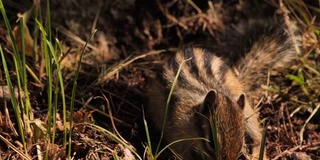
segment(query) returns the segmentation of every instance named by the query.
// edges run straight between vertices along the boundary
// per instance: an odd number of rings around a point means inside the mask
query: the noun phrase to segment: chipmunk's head
[[[204,99],[202,104],[197,108],[197,117],[199,125],[200,134],[204,134],[200,137],[205,137],[209,141],[204,141],[195,148],[193,152],[193,156],[204,159],[219,159],[234,160],[238,158],[240,154],[243,145],[244,133],[245,130],[244,125],[244,115],[243,111],[245,104],[245,97],[243,93],[238,97],[236,101],[231,99],[230,100],[230,96],[226,96],[214,90],[210,90],[207,94]]]

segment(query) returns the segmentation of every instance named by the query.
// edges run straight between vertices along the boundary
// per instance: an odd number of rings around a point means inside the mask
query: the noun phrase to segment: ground
[[[318,40],[319,36],[319,4],[311,0],[304,3],[297,1],[267,1],[263,3],[238,1],[208,1],[204,0],[196,1],[169,0],[161,1],[139,0],[91,1],[87,0],[79,1],[68,1],[56,0],[50,2],[50,13],[52,40],[58,39],[61,46],[61,69],[63,77],[66,103],[70,106],[72,98],[75,102],[74,108],[63,109],[63,98],[57,98],[57,109],[56,116],[49,115],[48,84],[49,78],[46,73],[41,54],[37,56],[31,52],[26,51],[28,65],[32,69],[28,72],[27,83],[33,117],[29,117],[31,129],[30,133],[24,126],[27,150],[28,154],[23,151],[23,147],[17,123],[17,116],[25,117],[21,114],[15,114],[10,98],[2,62],[0,66],[0,159],[40,158],[47,154],[48,159],[66,158],[70,142],[64,145],[64,134],[69,132],[72,125],[72,136],[67,136],[71,141],[71,156],[76,159],[152,159],[152,155],[148,154],[148,140],[145,128],[144,109],[146,102],[146,97],[145,93],[148,85],[157,72],[158,67],[162,65],[166,55],[173,53],[181,47],[192,44],[204,44],[215,40],[214,36],[226,26],[249,18],[284,17],[289,13],[290,19],[296,20],[301,28],[303,39],[302,53],[298,56],[294,65],[273,77],[262,99],[257,99],[255,103],[261,105],[260,118],[264,123],[266,131],[266,149],[268,157],[272,159],[320,159],[320,114],[319,110],[320,80],[320,53]],[[41,46],[41,39],[34,36],[39,34],[39,28],[35,20],[36,13],[41,13],[43,22],[49,19],[46,10],[47,3],[43,1],[39,3],[30,1],[14,1],[4,0],[3,3],[12,28],[18,25],[16,15],[25,13],[34,6],[30,20],[26,23],[33,41],[38,42],[38,46],[30,42],[31,47]],[[14,68],[13,52],[8,36],[8,29],[5,25],[4,21],[0,21],[0,43],[4,51],[13,85],[17,86],[18,82],[16,78],[17,74]],[[75,97],[72,97],[72,87],[81,53],[83,53]],[[166,159],[172,155],[167,151],[159,158]],[[48,122],[55,119],[56,127],[48,127]],[[46,133],[56,140],[52,143],[47,141]],[[63,120],[64,110],[68,118],[65,125]],[[19,35],[19,30],[13,30],[14,34]],[[157,135],[151,128],[150,135]],[[73,123],[70,123],[70,115],[73,115]],[[54,72],[53,82],[58,78]],[[95,29],[97,30],[92,38],[90,38]],[[16,88],[15,93],[20,95]],[[57,94],[62,94],[60,89]],[[148,124],[152,129],[152,124]]]

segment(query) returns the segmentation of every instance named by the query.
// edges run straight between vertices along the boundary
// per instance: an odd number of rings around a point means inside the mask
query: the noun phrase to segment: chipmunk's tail
[[[301,42],[301,36],[298,31],[295,23],[291,22],[288,24],[284,22],[277,22],[270,20],[250,20],[236,26],[226,29],[226,35],[231,35],[222,39],[222,42],[228,43],[228,46],[220,45],[219,50],[223,51],[231,57],[227,58],[228,63],[235,68],[240,79],[240,81],[243,83],[248,96],[255,97],[257,89],[261,87],[262,84],[267,84],[268,72],[271,70],[279,70],[279,69],[289,65],[295,59],[297,54],[300,50]],[[220,47],[228,47],[233,49],[230,50]]]

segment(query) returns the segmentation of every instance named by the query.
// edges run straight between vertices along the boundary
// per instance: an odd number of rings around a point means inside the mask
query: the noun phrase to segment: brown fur
[[[204,137],[212,141],[211,127],[209,122],[216,121],[218,141],[220,148],[218,152],[213,143],[202,140],[187,140],[176,143],[170,147],[184,159],[216,159],[216,153],[220,154],[220,159],[234,160],[238,157],[241,151],[246,152],[246,148],[252,148],[252,159],[258,158],[260,152],[260,148],[262,136],[257,110],[253,108],[251,99],[257,94],[258,88],[266,78],[269,69],[277,69],[282,67],[291,61],[295,55],[294,44],[287,31],[284,26],[280,27],[277,25],[266,25],[264,21],[248,22],[249,27],[240,26],[236,31],[240,38],[248,32],[249,37],[248,39],[249,45],[245,43],[246,49],[246,53],[239,53],[239,56],[230,51],[232,58],[228,59],[223,55],[222,56],[200,48],[188,48],[177,53],[169,59],[163,68],[163,71],[152,83],[148,93],[149,100],[147,113],[152,119],[157,129],[162,130],[163,122],[165,122],[164,133],[164,140],[168,143],[183,139]],[[182,66],[167,109],[166,108],[169,93],[172,87],[180,65]],[[252,144],[243,145],[245,132],[252,140]],[[222,54],[227,50],[224,47],[220,49],[216,47]],[[296,33],[295,27],[292,27],[293,32]],[[241,28],[250,30],[241,31]],[[266,159],[265,153],[262,159]],[[230,35],[233,38],[237,36]],[[238,71],[237,74],[233,71]]]
[[[209,120],[215,119],[217,124],[218,136],[220,147],[219,155],[224,159],[236,159],[239,155],[243,145],[244,131],[244,116],[243,111],[244,107],[250,106],[244,97],[241,85],[236,76],[228,66],[219,58],[210,53],[198,48],[188,48],[192,55],[187,55],[183,52],[178,52],[164,67],[163,77],[167,84],[166,86],[161,85],[161,80],[154,81],[151,86],[149,94],[150,98],[149,103],[148,112],[151,116],[157,128],[161,129],[163,124],[166,112],[165,111],[166,102],[168,98],[168,94],[171,88],[179,66],[183,61],[191,58],[193,58],[185,63],[182,67],[179,77],[187,78],[189,84],[185,84],[182,80],[178,80],[173,92],[168,110],[164,133],[166,142],[172,142],[178,140],[190,138],[210,138],[204,134],[200,126],[203,126],[207,132],[211,130]],[[213,141],[209,144],[203,140],[187,140],[175,144],[171,148],[183,157],[183,159],[195,159],[195,157],[208,159],[212,159],[215,154],[208,146],[213,145]],[[207,74],[207,70],[200,70],[204,67],[204,56],[210,57],[211,74]],[[197,77],[190,71],[192,66],[192,59],[197,63],[199,77]],[[208,111],[200,111],[209,106],[204,105],[211,99],[215,99],[211,107],[210,106]],[[239,105],[240,96],[243,96],[243,103]],[[170,63],[172,60],[176,61],[175,64]],[[215,92],[213,97],[210,93]]]

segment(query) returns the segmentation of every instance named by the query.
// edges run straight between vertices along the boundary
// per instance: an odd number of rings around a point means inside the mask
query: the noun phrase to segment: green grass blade
[[[60,87],[61,91],[62,106],[63,118],[63,124],[66,129],[66,104],[64,88],[64,83],[60,66],[60,64],[56,55],[56,51],[55,51],[53,46],[51,42],[46,38],[47,35],[45,30],[43,26],[40,22],[36,20],[37,23],[41,32],[42,32],[43,41],[45,42],[43,45],[43,47],[47,54],[45,54],[47,75],[49,79],[48,82],[48,99],[51,101],[48,101],[48,104],[51,105],[52,99],[52,68],[51,59],[53,58],[56,69]],[[66,148],[67,136],[67,131],[65,130],[64,134],[63,143],[63,147]],[[54,86],[57,87],[59,86]]]
[[[211,125],[211,130],[213,138],[213,142],[210,143],[214,143],[215,148],[215,152],[216,158],[218,160],[220,160],[220,147],[218,139],[218,137],[217,124],[216,119],[214,115],[212,115],[210,116],[214,118],[210,119],[209,118],[210,127]]]
[[[101,127],[94,124],[86,123],[79,123],[79,125],[83,124],[86,125],[86,126],[96,130],[103,131],[107,134],[107,136],[112,138],[117,142],[123,145],[124,145],[124,147],[128,149],[140,160],[142,160],[142,159],[137,152],[133,150],[131,146],[130,146],[125,142],[122,141],[118,136],[107,130]]]
[[[66,104],[64,88],[64,83],[60,66],[60,64],[57,58],[56,53],[50,41],[48,40],[46,40],[46,42],[48,46],[50,53],[54,60],[54,62],[57,68],[57,73],[59,81],[61,92],[62,105],[63,119],[63,124],[65,127],[66,128],[66,117],[67,117],[66,113],[67,107],[66,109]],[[67,132],[65,128],[63,142],[64,140],[63,144],[64,148],[66,148],[67,134]]]
[[[205,138],[188,138],[184,139],[180,139],[172,142],[167,145],[158,152],[155,157],[157,157],[164,151],[172,145],[176,143],[178,143],[184,141],[189,141],[202,140],[209,141]]]
[[[46,39],[47,35],[44,28],[43,27],[42,23],[38,20],[37,19],[35,20],[38,26],[41,33],[41,38],[42,52],[44,56],[45,65],[47,80],[47,97],[48,109],[48,113],[47,130],[49,131],[47,136],[49,140],[51,136],[52,137],[51,141],[53,141],[54,134],[53,136],[50,131],[51,131],[52,124],[54,125],[52,118],[55,118],[56,115],[52,115],[53,105],[52,101],[53,95],[52,96],[53,90],[53,86],[52,81],[53,83],[53,72],[52,65],[51,61],[52,57],[48,50],[48,47],[46,43]],[[47,147],[45,155],[45,158],[48,158],[48,154],[50,149],[50,147]]]
[[[188,59],[183,61],[180,65],[175,77],[171,88],[167,99],[165,111],[165,116],[163,122],[164,120],[162,127],[161,135],[159,141],[156,151],[156,155],[157,154],[160,147],[161,142],[163,138],[164,132],[167,116],[168,111],[170,102],[171,101],[171,97],[173,93],[175,87],[177,83],[178,79],[179,76],[183,65],[188,61],[192,58],[190,58]]]
[[[265,148],[266,136],[267,128],[264,124],[262,135],[261,146],[260,147],[259,160],[263,160],[263,157]]]
[[[34,120],[33,119],[33,114],[31,105],[29,97],[28,86],[27,72],[26,68],[27,64],[26,63],[26,59],[25,34],[25,27],[27,27],[24,21],[24,17],[23,16],[19,19],[20,23],[21,42],[22,61],[21,66],[20,65],[21,72],[18,74],[21,74],[21,79],[24,92],[25,96],[25,98],[20,100],[22,103],[24,100],[23,107],[24,105],[23,110],[26,116],[27,116],[24,120],[27,132],[31,134],[32,130],[31,132],[30,121]]]
[[[7,17],[6,12],[3,5],[2,0],[0,0],[0,8],[3,18],[4,21],[7,29],[8,30],[8,34],[10,38],[11,42],[14,42],[14,37],[12,33],[12,29],[10,25],[9,21]],[[12,45],[13,53],[18,53],[18,48],[16,43],[11,43]]]
[[[152,146],[149,132],[147,121],[146,122],[144,111],[143,113],[143,120],[146,134],[148,147],[149,148],[147,154],[149,156],[153,154],[152,150]],[[148,158],[149,160],[149,157]]]
[[[70,122],[70,127],[69,138],[68,157],[71,157],[71,147],[72,139],[71,141],[72,133],[72,125],[73,119],[74,105],[76,93],[77,86],[77,82],[79,73],[81,66],[82,58],[84,54],[86,48],[89,42],[93,37],[97,30],[95,30],[91,35],[90,37],[83,48],[81,52],[80,58],[79,59],[77,68],[73,82],[72,94],[71,98],[70,113],[70,118],[69,116]]]
[[[50,12],[51,14],[50,9],[50,0],[47,0],[46,13],[46,27],[45,25],[47,36],[48,38],[46,39],[49,39],[50,43],[52,43],[51,37],[52,39],[51,28],[51,19]]]
[[[6,62],[3,51],[1,46],[0,45],[2,60],[5,72],[7,83],[10,89],[10,92],[11,100],[16,117],[19,133],[22,141],[25,153],[26,154],[28,154],[25,139],[24,131],[22,125],[23,121],[24,122],[21,118],[21,111],[17,102],[14,95],[13,88],[9,74],[8,68]],[[20,58],[18,58],[19,56],[18,48],[16,43],[14,43],[15,41],[9,21],[7,17],[6,12],[3,5],[2,0],[0,0],[0,8],[6,27],[8,31],[8,34],[10,38],[14,55],[14,61],[16,72],[17,80],[18,84],[19,92],[22,90],[21,87],[20,76],[21,62],[19,62]],[[20,104],[23,105],[23,103]]]
[[[18,103],[15,97],[15,93],[14,93],[12,84],[9,73],[7,65],[2,48],[1,44],[0,46],[0,51],[3,65],[5,73],[6,80],[10,90],[9,90],[10,92],[11,102],[13,106],[14,111],[17,122],[19,133],[23,144],[24,150],[26,155],[28,155],[28,153],[26,145],[24,133],[22,125],[23,121],[20,116],[21,112],[19,108]]]

